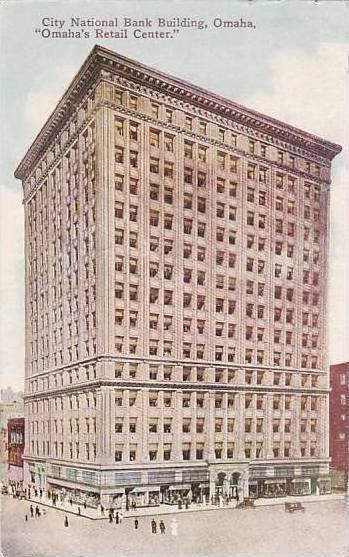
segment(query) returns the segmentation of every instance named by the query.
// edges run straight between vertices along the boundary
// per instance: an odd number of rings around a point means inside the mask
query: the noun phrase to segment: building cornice
[[[90,391],[95,391],[104,387],[110,387],[118,389],[158,391],[208,392],[238,394],[238,393],[247,394],[297,394],[306,396],[311,395],[317,396],[322,395],[328,395],[330,389],[319,387],[306,387],[266,385],[254,385],[230,384],[210,382],[195,383],[191,382],[173,381],[162,382],[154,381],[106,379],[98,379],[73,385],[62,386],[44,391],[40,391],[33,393],[28,393],[24,395],[25,401],[56,397],[67,395],[74,395]]]
[[[103,47],[96,45],[91,52],[50,116],[34,140],[31,146],[15,171],[15,177],[24,180],[27,176],[55,134],[62,128],[63,124],[73,111],[76,104],[85,90],[92,85],[92,81],[101,70],[105,70],[149,87],[162,93],[166,93],[183,101],[225,117],[236,124],[245,125],[293,144],[325,158],[331,160],[341,151],[341,147],[336,144],[248,108],[207,90],[139,63]]]

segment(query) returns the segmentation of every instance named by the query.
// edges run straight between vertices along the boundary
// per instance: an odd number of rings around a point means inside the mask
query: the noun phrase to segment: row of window
[[[315,442],[307,446],[304,442],[300,444],[300,450],[298,454],[291,447],[291,442],[285,442],[282,450],[279,444],[274,445],[272,449],[272,454],[274,458],[288,458],[292,456],[312,457],[317,455],[317,447]],[[183,461],[192,460],[203,460],[207,454],[204,448],[204,444],[196,443],[195,451],[190,448],[190,443],[186,443],[181,453],[181,457]],[[150,461],[157,461],[162,459],[165,461],[174,460],[178,460],[178,453],[174,457],[171,444],[165,444],[163,449],[162,458],[157,446],[151,447],[148,453],[148,457]],[[246,442],[244,448],[244,458],[266,458],[264,451],[262,442],[257,442],[254,450],[252,442]],[[214,458],[218,460],[223,459],[234,459],[238,458],[232,442],[228,442],[226,451],[220,446],[215,446],[213,454]],[[115,462],[127,461],[127,457],[122,445],[118,445],[115,451]],[[137,445],[129,449],[128,458],[129,462],[137,460]]]
[[[148,107],[144,105],[144,100],[132,93],[125,92],[114,88],[114,100],[117,104],[127,106],[130,110],[139,111],[139,110],[148,112],[155,119],[160,119],[167,123],[173,123],[182,125],[187,131],[193,131],[206,136],[211,135],[223,143],[226,143],[235,147],[238,146],[241,148],[240,141],[243,137],[223,127],[217,126],[206,120],[185,114],[183,116],[184,120],[178,118],[179,112],[167,106],[150,101]],[[281,149],[277,149],[276,158],[278,164],[289,166],[291,168],[296,168],[300,167],[308,173],[316,176],[320,176],[320,165],[303,159]],[[256,154],[266,159],[269,154],[269,146],[265,143],[249,137],[247,149],[250,154]],[[158,134],[157,130],[153,130],[151,141],[157,146]]]

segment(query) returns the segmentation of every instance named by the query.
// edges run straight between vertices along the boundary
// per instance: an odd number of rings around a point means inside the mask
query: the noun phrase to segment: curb
[[[123,513],[123,519],[150,518],[167,515],[181,514],[213,511],[232,510],[249,510],[247,509],[236,509],[236,507],[226,506],[219,507],[215,506],[211,506],[207,507],[193,508],[179,510],[178,508],[163,508],[159,513],[146,513],[138,512],[134,514],[129,514]],[[55,506],[42,502],[31,499],[25,499],[25,501],[38,505],[40,505],[76,516],[78,516],[92,520],[108,520],[108,516],[99,516],[93,517],[83,513],[82,511],[80,515],[75,511]],[[334,496],[322,498],[321,496],[315,499],[305,500],[300,497],[295,499],[303,504],[320,503],[336,501],[345,499],[345,495],[339,494]],[[284,506],[286,501],[271,500],[258,503],[258,499],[251,510],[267,507]]]

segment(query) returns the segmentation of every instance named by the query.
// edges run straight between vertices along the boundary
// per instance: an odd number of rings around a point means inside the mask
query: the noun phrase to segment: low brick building
[[[23,463],[24,441],[24,418],[15,418],[8,421],[8,479],[10,484],[13,483],[17,484],[23,482]]]
[[[332,475],[334,484],[343,487],[348,482],[349,460],[349,445],[348,441],[349,427],[349,362],[338,364],[330,366],[330,385],[331,389],[330,398],[330,450]]]

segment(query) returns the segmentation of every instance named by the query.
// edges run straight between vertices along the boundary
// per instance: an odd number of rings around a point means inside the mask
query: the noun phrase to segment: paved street
[[[25,522],[25,514],[29,514],[29,502],[19,501],[6,496],[2,498],[2,552],[5,557],[128,557],[184,557],[223,556],[246,557],[349,557],[348,520],[348,510],[344,501],[327,501],[316,503],[305,503],[306,512],[285,513],[282,506],[263,507],[245,510],[225,509],[195,513],[178,514],[156,517],[157,523],[162,517],[167,527],[166,535],[151,534],[150,517],[140,517],[138,530],[134,530],[134,519],[125,518],[121,525],[110,524],[106,521],[96,521],[68,514],[69,528],[64,527],[64,512],[48,508],[45,515]],[[171,532],[171,526],[179,534],[174,537]],[[174,527],[173,520],[177,523]]]

